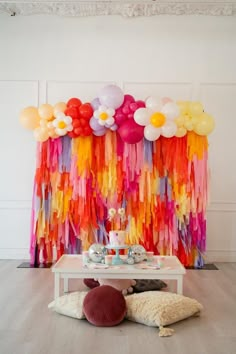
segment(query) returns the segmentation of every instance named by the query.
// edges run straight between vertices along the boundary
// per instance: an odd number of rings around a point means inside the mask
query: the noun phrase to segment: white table
[[[52,272],[54,273],[54,298],[60,297],[60,279],[64,279],[64,292],[68,292],[68,279],[73,278],[83,279],[84,278],[97,278],[120,279],[154,279],[177,280],[177,294],[183,294],[183,277],[186,272],[184,267],[176,256],[154,256],[153,264],[157,264],[158,260],[161,260],[162,264],[161,269],[141,269],[142,265],[151,265],[152,263],[145,262],[132,265],[127,264],[116,266],[109,266],[109,268],[98,268],[100,269],[89,268],[95,266],[95,264],[91,263],[86,267],[83,266],[82,255],[63,255],[52,268]]]

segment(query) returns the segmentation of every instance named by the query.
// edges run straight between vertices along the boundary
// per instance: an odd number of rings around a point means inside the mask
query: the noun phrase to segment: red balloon
[[[91,103],[84,103],[86,104],[82,104],[79,108],[79,112],[80,116],[88,120],[89,119],[93,116],[93,109],[91,105],[89,104]]]
[[[129,119],[122,124],[118,130],[118,132],[120,135],[121,139],[125,142],[130,144],[134,144],[142,140],[144,136],[144,126],[138,125],[133,119]]]
[[[78,127],[74,129],[74,133],[78,136],[82,134],[83,130],[83,128],[82,127]]]
[[[80,107],[82,103],[80,99],[76,98],[72,98],[68,100],[67,105],[69,107]]]
[[[83,128],[84,127],[88,125],[88,121],[84,118],[81,118],[80,120],[80,124]]]
[[[84,126],[83,134],[84,136],[88,136],[92,134],[93,131],[89,125],[85,127]]]
[[[70,131],[69,133],[68,131],[68,136],[70,136],[72,138],[76,138],[77,136],[77,135],[74,131]]]
[[[70,107],[66,109],[64,113],[65,113],[66,116],[70,116],[73,119],[78,119],[79,117],[79,113],[77,107]]]
[[[77,128],[81,126],[80,120],[78,119],[74,119],[72,123],[73,127],[73,128]]]

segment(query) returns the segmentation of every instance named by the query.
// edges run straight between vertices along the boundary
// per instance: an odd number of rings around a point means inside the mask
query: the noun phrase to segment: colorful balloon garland
[[[79,253],[82,247],[86,249],[94,242],[107,243],[109,227],[108,210],[112,208],[125,208],[128,219],[127,236],[127,243],[132,244],[138,243],[157,254],[176,254],[184,265],[202,267],[206,238],[206,211],[208,187],[208,168],[207,164],[208,148],[207,136],[214,128],[214,119],[204,112],[201,104],[197,102],[173,102],[170,98],[157,99],[151,96],[145,101],[137,101],[130,95],[124,95],[121,89],[114,85],[108,85],[92,102],[83,104],[78,98],[72,98],[66,103],[60,102],[53,106],[46,104],[39,107],[28,107],[21,112],[20,121],[24,127],[33,130],[37,142],[37,164],[33,197],[31,239],[31,263],[39,262],[39,253],[46,263],[52,261],[54,247],[57,251],[57,257],[64,253]]]

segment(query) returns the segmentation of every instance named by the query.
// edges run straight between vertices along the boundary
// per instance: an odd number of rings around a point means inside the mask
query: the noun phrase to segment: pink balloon
[[[125,105],[122,109],[122,113],[126,115],[130,113],[130,110],[128,105]]]
[[[136,101],[136,103],[138,106],[138,108],[141,108],[146,107],[145,102],[141,100],[137,100],[139,101]]]
[[[115,121],[117,125],[121,125],[127,118],[125,114],[124,115],[121,111],[117,110],[114,117],[115,119]]]
[[[131,111],[134,112],[139,108],[138,104],[135,102],[133,103],[131,103],[129,107],[130,107]]]
[[[124,100],[123,105],[128,103],[129,104],[135,102],[135,100],[133,96],[128,94],[124,95]]]
[[[137,124],[133,119],[129,119],[122,124],[118,130],[118,132],[120,135],[121,139],[125,142],[130,144],[134,144],[140,141],[141,141],[144,136],[144,127]]]
[[[172,99],[167,97],[163,97],[161,100],[162,104],[165,105],[167,103],[173,102],[173,100]]]
[[[134,117],[134,113],[129,113],[128,116],[129,119],[132,119]]]

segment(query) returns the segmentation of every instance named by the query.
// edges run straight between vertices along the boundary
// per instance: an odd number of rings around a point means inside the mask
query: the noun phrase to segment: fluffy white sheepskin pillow
[[[164,326],[180,321],[194,315],[198,315],[203,308],[199,302],[193,299],[178,294],[166,292],[149,291],[147,292],[137,294],[133,294],[126,297],[127,310],[127,314],[126,318],[129,320],[151,326],[160,327],[160,336],[168,336],[172,334],[173,330],[169,329],[163,329]]]
[[[48,307],[56,312],[61,314],[64,315],[78,319],[85,319],[85,317],[83,311],[83,303],[84,299],[88,292],[86,291],[82,291],[80,292],[75,292],[67,294],[56,299],[49,304]]]

